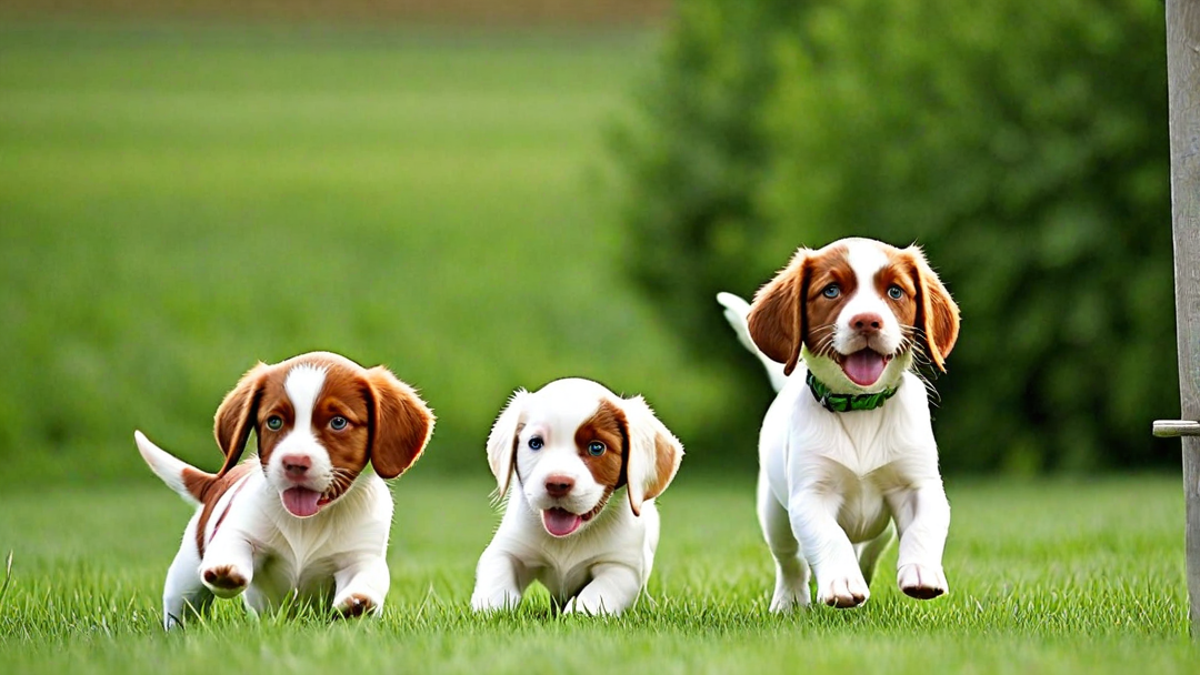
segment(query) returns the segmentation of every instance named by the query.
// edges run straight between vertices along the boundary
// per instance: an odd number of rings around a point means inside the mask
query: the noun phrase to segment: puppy
[[[659,536],[659,519],[653,500],[670,485],[685,451],[641,397],[623,399],[592,380],[574,378],[555,381],[532,393],[519,389],[497,419],[487,441],[488,462],[498,484],[496,495],[508,500],[498,531],[478,562],[472,606],[477,612],[517,607],[528,584],[536,579],[546,586],[565,613],[618,614],[632,606],[649,579]]]
[[[183,620],[188,612],[205,608],[215,597],[230,598],[242,593],[245,605],[256,614],[277,608],[294,593],[301,600],[329,603],[342,617],[380,613],[391,580],[385,558],[394,502],[383,479],[396,478],[421,456],[433,429],[434,416],[414,391],[383,367],[366,369],[339,355],[315,351],[273,365],[259,364],[247,372],[219,406],[215,418],[215,439],[225,455],[224,465],[216,476],[194,468],[157,447],[139,431],[134,436],[142,456],[157,476],[198,509],[185,530],[182,545],[168,571],[163,591],[164,627],[169,630]],[[238,464],[252,430],[257,436],[258,460]]]
[[[809,569],[816,575],[817,601],[836,607],[854,607],[866,601],[877,560],[899,531],[898,585],[905,594],[925,600],[949,591],[941,562],[951,514],[940,477],[925,385],[912,370],[916,362],[927,362],[942,371],[959,333],[959,309],[917,247],[899,249],[874,240],[853,238],[837,241],[819,250],[799,249],[788,266],[758,292],[751,307],[733,295],[718,296],[743,343],[763,361],[779,393],[764,418],[759,443],[758,517],[776,564],[776,583],[770,607],[776,613],[809,604]]]

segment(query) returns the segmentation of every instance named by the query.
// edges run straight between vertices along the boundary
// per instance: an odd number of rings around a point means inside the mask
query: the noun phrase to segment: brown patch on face
[[[901,326],[906,337],[911,334],[911,328],[917,325],[919,310],[919,291],[917,271],[911,259],[890,250],[888,252],[891,262],[876,273],[874,280],[874,288],[887,305]],[[898,287],[902,296],[897,300],[888,293],[893,286]]]
[[[751,337],[762,352],[775,361],[786,364],[784,374],[790,374],[798,362],[801,346],[805,345],[816,354],[832,354],[832,336],[833,324],[842,306],[857,288],[857,280],[848,261],[848,249],[844,243],[835,242],[818,251],[800,249],[786,268],[757,293],[747,318]],[[831,284],[837,284],[840,292],[833,299],[824,297],[823,293]]]
[[[814,255],[809,264],[810,271],[801,296],[805,299],[800,310],[804,313],[802,342],[814,354],[831,357],[837,356],[833,346],[833,337],[836,320],[843,307],[858,290],[858,279],[848,260],[847,246],[835,244]],[[829,298],[824,294],[834,288],[838,289],[835,297]]]
[[[207,525],[218,502],[226,492],[253,469],[252,464],[235,465],[235,467],[222,475],[215,476],[190,468],[185,468],[182,473],[182,479],[188,490],[201,502],[202,507],[195,534],[197,547],[202,558],[206,548],[205,534]],[[220,521],[228,511],[228,505],[217,524],[219,528]]]
[[[581,425],[576,431],[574,440],[580,456],[597,483],[606,486],[606,496],[625,482],[624,470],[625,466],[625,458],[628,452],[628,423],[624,411],[608,400],[602,400],[595,414]],[[604,444],[604,450],[598,455],[592,454],[590,447],[595,443]]]

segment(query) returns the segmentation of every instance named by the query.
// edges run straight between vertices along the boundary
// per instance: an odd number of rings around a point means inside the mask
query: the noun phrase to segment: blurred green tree
[[[961,3],[954,0],[790,1],[694,0],[681,2],[663,52],[660,71],[643,96],[640,119],[622,129],[615,143],[622,162],[631,272],[702,355],[740,359],[749,373],[757,366],[736,348],[712,299],[718,289],[751,294],[802,245],[817,246],[847,235],[871,236],[899,245],[920,242],[963,308],[964,328],[935,412],[944,466],[951,469],[1072,470],[1178,462],[1149,436],[1149,420],[1177,411],[1163,14],[1156,0]],[[743,433],[757,424],[757,412],[734,405],[727,419],[711,420],[717,433]]]

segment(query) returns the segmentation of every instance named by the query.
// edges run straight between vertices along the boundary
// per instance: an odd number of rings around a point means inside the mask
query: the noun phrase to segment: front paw
[[[500,591],[490,594],[478,592],[472,595],[471,604],[472,610],[476,612],[494,612],[515,610],[521,601],[521,594],[509,591]]]
[[[592,598],[588,599],[577,596],[568,601],[562,610],[562,614],[581,614],[586,616],[619,615],[623,609],[619,603],[611,603],[602,598]]]
[[[948,584],[945,578],[942,568],[911,563],[900,567],[897,576],[899,588],[907,595],[914,598],[925,600],[934,598],[948,592]]]
[[[863,604],[869,597],[869,589],[861,573],[855,568],[855,573],[848,575],[838,575],[818,581],[818,601],[832,607],[843,608],[851,608]]]
[[[354,618],[372,614],[379,614],[382,610],[382,602],[374,599],[363,593],[354,592],[335,603],[334,608],[341,618]]]
[[[241,571],[235,564],[221,564],[203,568],[200,572],[203,582],[215,596],[223,598],[229,598],[234,597],[244,591],[249,584],[249,576]]]

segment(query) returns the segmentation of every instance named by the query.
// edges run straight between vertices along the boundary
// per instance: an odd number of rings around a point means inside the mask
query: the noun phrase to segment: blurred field
[[[190,461],[216,467],[210,417],[224,394],[256,359],[275,361],[312,348],[339,351],[365,364],[385,363],[421,390],[440,417],[433,444],[418,470],[487,473],[481,447],[489,425],[512,390],[568,375],[593,376],[619,392],[643,393],[696,454],[706,454],[690,433],[714,407],[727,404],[720,371],[677,353],[676,337],[625,281],[617,261],[622,246],[596,184],[605,174],[604,130],[629,101],[630,88],[651,62],[652,35],[639,32],[480,33],[389,29],[78,27],[12,24],[0,31],[0,352],[7,355],[0,391],[0,480],[151,480],[130,439],[135,427]]]
[[[250,621],[236,602],[218,602],[208,623],[164,636],[159,626],[159,588],[190,510],[164,486],[56,490],[49,499],[20,487],[0,493],[0,554],[15,549],[12,584],[0,603],[0,661],[6,673],[410,672],[615,672],[680,673],[778,672],[1001,673],[1192,673],[1200,653],[1186,637],[1186,595],[1182,580],[1182,500],[1177,479],[1144,478],[1092,481],[948,481],[954,517],[945,561],[952,594],[925,604],[903,597],[895,587],[895,550],[885,557],[866,607],[856,610],[815,609],[791,618],[775,618],[766,612],[773,568],[754,521],[752,478],[678,481],[661,499],[664,529],[648,600],[619,621],[553,616],[544,591],[532,594],[519,612],[487,620],[466,611],[477,556],[489,539],[495,522],[486,502],[489,482],[473,478],[459,481],[413,475],[396,483],[397,514],[389,557],[393,583],[382,621],[332,625],[321,619]]]

